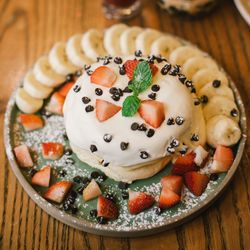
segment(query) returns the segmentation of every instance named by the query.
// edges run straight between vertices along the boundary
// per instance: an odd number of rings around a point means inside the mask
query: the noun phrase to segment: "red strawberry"
[[[185,173],[190,171],[194,171],[198,170],[198,168],[195,163],[194,161],[195,157],[196,156],[194,152],[190,152],[183,156],[179,156],[175,162],[174,163],[172,167],[172,174],[175,175],[181,175],[185,174]]]
[[[133,214],[137,214],[152,206],[154,204],[155,200],[152,196],[146,193],[141,192],[137,192],[130,190],[129,191],[129,195],[128,208],[130,213]]]
[[[31,131],[33,130],[42,128],[44,125],[42,118],[40,116],[32,114],[19,114],[18,118],[18,122],[21,123],[25,130],[26,131]]]
[[[42,143],[42,154],[44,159],[52,160],[56,160],[60,158],[63,155],[64,149],[62,144],[53,142],[44,142],[46,143]]]
[[[185,173],[184,177],[185,183],[187,187],[194,195],[199,196],[204,192],[206,188],[209,181],[209,177],[207,175],[203,174],[193,171]]]
[[[54,184],[44,193],[43,197],[46,199],[53,201],[57,203],[61,203],[64,199],[67,194],[72,186],[72,182],[63,180],[64,181],[60,181]]]
[[[159,197],[159,202],[158,206],[162,209],[171,207],[179,203],[180,201],[181,200],[179,195],[167,187],[163,187],[161,191],[160,198]]]
[[[63,114],[63,107],[65,99],[66,98],[59,93],[60,92],[55,92],[50,98],[50,100],[46,108],[48,111],[56,114],[61,115]]]
[[[97,205],[97,216],[99,217],[103,217],[109,219],[116,219],[118,217],[119,211],[118,213],[118,208],[114,202],[108,199],[103,196],[99,196],[98,198]]]
[[[58,91],[58,92],[61,96],[66,97],[68,93],[74,84],[74,82],[68,82],[62,86]]]
[[[232,149],[221,145],[217,145],[215,153],[213,157],[213,162],[210,170],[211,170],[212,173],[217,173],[224,172],[228,171],[232,164],[234,160],[234,157]]]
[[[104,86],[105,87],[112,87],[112,86],[116,80],[117,77],[114,71],[110,68],[106,66],[100,66],[93,72],[90,78],[91,82],[92,83]]]
[[[14,152],[17,159],[18,164],[22,167],[32,167],[33,165],[33,163],[28,147],[24,144],[21,145],[14,148]]]
[[[161,184],[163,188],[167,188],[179,195],[181,195],[181,193],[183,185],[183,180],[182,176],[174,175],[168,175],[170,176],[166,176],[162,177],[161,182]]]
[[[125,70],[127,75],[130,80],[132,80],[134,72],[134,71],[136,67],[139,63],[139,61],[137,60],[127,60],[124,64]]]
[[[37,186],[49,187],[50,178],[51,172],[51,168],[50,166],[46,166],[41,169],[41,170],[34,174],[34,176],[32,178],[32,184],[39,185]]]
[[[156,128],[160,127],[165,118],[164,107],[163,103],[157,101],[151,100],[145,100],[143,101],[142,101],[138,110],[138,111],[140,115],[145,121],[147,123],[153,127]]]
[[[101,195],[102,193],[99,186],[93,178],[90,183],[88,185],[83,191],[83,199],[86,201],[93,199]]]
[[[113,116],[122,109],[118,106],[107,101],[101,100],[102,99],[97,99],[96,102],[96,115],[97,119],[101,122],[105,121]]]

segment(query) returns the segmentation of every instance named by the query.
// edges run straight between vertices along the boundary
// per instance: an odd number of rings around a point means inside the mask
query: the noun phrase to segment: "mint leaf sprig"
[[[140,105],[141,101],[138,97],[138,95],[146,90],[152,83],[152,78],[153,78],[149,63],[146,61],[141,61],[136,67],[133,74],[132,83],[127,87],[133,91],[133,95],[126,97],[126,98],[123,103],[122,110],[122,115],[126,117],[131,117],[135,115]]]

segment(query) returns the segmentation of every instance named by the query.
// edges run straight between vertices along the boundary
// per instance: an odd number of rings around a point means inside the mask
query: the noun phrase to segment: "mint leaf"
[[[133,89],[134,94],[137,95],[142,92],[144,91],[151,85],[152,81],[152,73],[148,62],[147,61],[143,61],[139,63],[135,69],[133,76],[132,83],[129,87],[132,91]]]
[[[140,100],[137,96],[134,95],[130,96],[126,97],[126,98],[123,103],[122,111],[122,115],[126,117],[131,117],[135,114],[136,114],[137,111],[140,105]]]

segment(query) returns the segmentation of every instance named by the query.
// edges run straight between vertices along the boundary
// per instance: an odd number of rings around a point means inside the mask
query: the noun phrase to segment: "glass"
[[[141,1],[139,0],[103,0],[103,10],[106,17],[110,19],[128,19],[133,17],[139,14],[141,9]]]

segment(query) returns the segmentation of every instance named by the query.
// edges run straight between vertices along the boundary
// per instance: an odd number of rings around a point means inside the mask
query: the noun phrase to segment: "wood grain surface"
[[[96,236],[76,230],[59,222],[46,214],[29,198],[20,185],[11,170],[4,150],[3,137],[1,133],[0,140],[0,249],[86,249],[90,250],[99,249],[115,250],[122,249],[130,250],[181,249],[199,250],[206,249],[250,249],[250,147],[247,145],[239,168],[231,184],[222,197],[208,210],[194,220],[173,230],[149,237],[129,239],[123,238],[112,238]],[[116,22],[107,20],[103,17],[101,9],[101,0],[0,0],[0,7],[0,117],[0,130],[3,131],[3,120],[6,104],[11,93],[25,73],[38,57],[47,52],[56,41],[65,40],[73,34],[84,31],[91,27],[102,28],[107,27]],[[249,101],[250,93],[250,29],[239,14],[232,1],[222,1],[218,7],[209,15],[193,19],[182,17],[171,16],[159,9],[152,0],[144,1],[144,7],[141,16],[128,22],[128,24],[155,28],[172,33],[191,41],[212,55],[225,69],[235,81],[244,101],[248,118],[250,118],[250,105]]]

